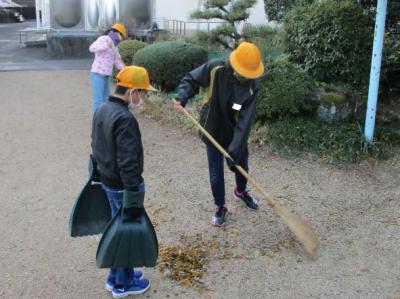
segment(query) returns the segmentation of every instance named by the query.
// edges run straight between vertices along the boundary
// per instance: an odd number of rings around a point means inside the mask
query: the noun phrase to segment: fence
[[[213,29],[222,24],[224,22],[210,21],[190,21],[172,20],[161,18],[157,19],[153,19],[153,23],[156,23],[159,29],[166,30],[172,33],[177,35],[188,36],[192,35],[195,31],[204,31],[209,32]]]

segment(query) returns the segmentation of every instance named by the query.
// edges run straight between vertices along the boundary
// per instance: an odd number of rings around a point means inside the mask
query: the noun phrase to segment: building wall
[[[264,1],[262,0],[258,0],[257,5],[256,3],[255,7],[250,10],[251,15],[249,20],[251,24],[256,25],[266,24],[268,21],[265,12],[265,8]]]
[[[189,21],[190,19],[190,13],[198,7],[199,7],[199,0],[154,0],[155,6],[156,18],[165,18],[170,20],[174,20]]]

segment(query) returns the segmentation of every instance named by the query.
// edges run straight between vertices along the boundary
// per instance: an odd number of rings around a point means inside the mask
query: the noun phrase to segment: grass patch
[[[364,139],[363,132],[364,128],[362,124],[345,122],[339,123],[324,123],[310,117],[296,116],[288,116],[279,120],[267,122],[252,130],[249,142],[264,146],[279,155],[288,158],[297,158],[310,152],[326,162],[348,162],[357,163],[368,158],[384,160],[393,157],[400,149],[400,124],[388,124],[376,126],[374,143],[368,144]],[[187,117],[177,112],[173,108],[172,100],[167,99],[167,95],[159,93],[149,97],[152,104],[144,107],[143,112],[155,116],[159,121],[174,124],[192,133],[197,134],[198,130]],[[201,101],[192,101],[186,108],[195,118],[199,118],[199,112],[202,105]]]
[[[152,93],[145,102],[145,104],[141,111],[143,113],[154,116],[158,120],[165,123],[165,122],[174,124],[182,128],[187,131],[194,133],[198,132],[197,127],[184,115],[178,112],[173,109],[173,105],[172,98],[169,98],[167,94],[161,93]],[[192,101],[190,105],[186,106],[187,111],[197,120],[199,120],[199,112],[202,105],[201,101]]]
[[[269,145],[272,151],[286,157],[298,157],[305,153],[313,153],[325,161],[332,162],[336,161],[351,162],[356,163],[368,158],[383,159],[388,159],[394,155],[399,148],[400,144],[400,124],[384,125],[380,125],[376,127],[374,143],[370,144],[364,140],[363,131],[363,126],[358,123],[336,123],[332,124],[324,123],[314,119],[299,117],[287,117],[277,121],[267,123],[264,138],[264,143]]]

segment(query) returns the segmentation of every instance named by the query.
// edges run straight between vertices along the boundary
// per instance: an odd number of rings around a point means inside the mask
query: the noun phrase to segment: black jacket
[[[97,163],[102,182],[108,186],[115,189],[124,189],[137,191],[139,184],[143,182],[142,174],[143,172],[143,150],[140,131],[137,121],[131,112],[129,111],[128,106],[125,102],[118,98],[111,96],[108,101],[99,108],[94,114],[92,128],[92,149],[93,155]]]
[[[236,78],[233,73],[233,69],[223,60],[213,60],[197,68],[186,75],[182,80],[180,84],[177,96],[177,100],[181,102],[182,106],[185,106],[189,99],[199,92],[200,87],[207,88],[210,84],[210,75],[213,68],[217,66],[223,66],[216,71],[213,87],[212,95],[208,103],[208,111],[202,112],[207,114],[202,124],[209,133],[219,142],[222,147],[226,148],[237,164],[240,160],[246,146],[252,123],[255,115],[257,87],[256,80],[248,80],[246,84],[241,84]],[[203,136],[203,142],[210,143]]]

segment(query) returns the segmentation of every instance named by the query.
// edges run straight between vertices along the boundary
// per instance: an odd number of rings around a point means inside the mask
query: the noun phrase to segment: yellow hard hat
[[[131,89],[139,89],[153,91],[157,91],[150,83],[148,73],[146,69],[142,67],[136,66],[127,66],[118,73],[116,77],[117,81],[117,85],[120,86]]]
[[[243,42],[230,54],[229,59],[230,63],[235,72],[236,72],[241,76],[250,79],[256,79],[262,76],[264,72],[264,65],[261,58],[261,54],[259,49],[254,44],[247,42]]]
[[[122,38],[126,38],[127,36],[126,29],[124,25],[120,23],[115,23],[111,28],[116,30],[124,37]]]

